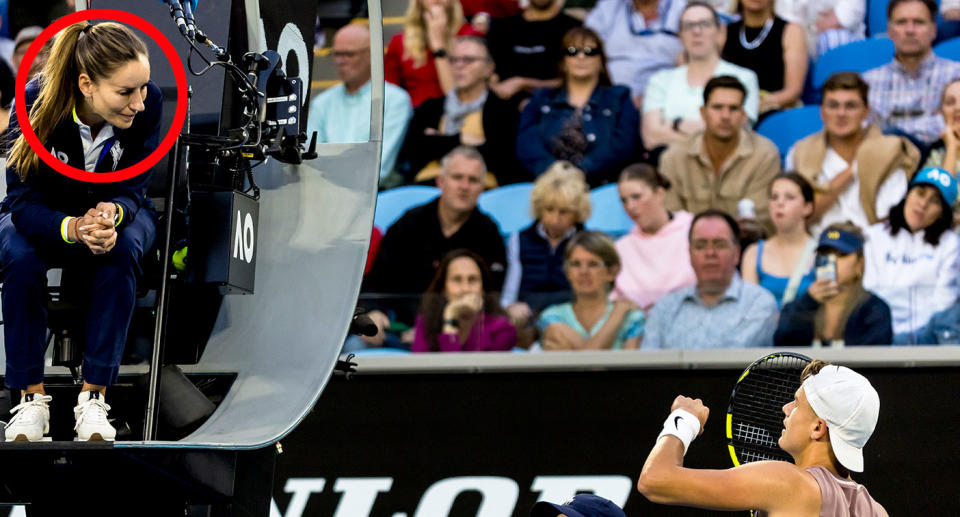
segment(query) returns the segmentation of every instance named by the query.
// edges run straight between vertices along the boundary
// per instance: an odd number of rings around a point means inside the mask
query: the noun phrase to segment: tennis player
[[[804,369],[794,400],[783,407],[785,429],[777,443],[794,458],[795,464],[781,461],[759,461],[724,470],[691,469],[683,467],[683,458],[690,443],[703,431],[710,410],[698,399],[678,396],[659,436],[643,467],[637,489],[653,502],[721,510],[757,510],[757,516],[862,517],[888,516],[883,507],[871,498],[866,488],[850,479],[850,472],[863,472],[863,448],[875,429],[879,412],[879,396],[865,377],[847,368],[815,360]]]

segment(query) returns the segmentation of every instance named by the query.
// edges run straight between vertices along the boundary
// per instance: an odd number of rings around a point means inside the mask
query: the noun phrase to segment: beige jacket
[[[721,167],[719,171],[714,171],[712,163],[703,145],[703,134],[699,133],[684,141],[670,145],[660,158],[660,171],[672,184],[667,193],[665,204],[670,211],[684,210],[695,214],[709,208],[720,209],[735,217],[737,216],[737,204],[742,199],[753,199],[758,219],[770,233],[773,229],[769,216],[768,191],[771,183],[781,171],[780,159],[776,146],[768,139],[750,130],[741,129],[737,148]]]
[[[900,169],[904,170],[909,178],[916,171],[920,158],[920,152],[906,137],[884,135],[878,126],[870,124],[855,156],[860,189],[860,202],[870,224],[878,222],[876,211],[876,199],[879,188],[892,173]],[[796,143],[793,152],[793,163],[796,171],[806,178],[818,192],[825,192],[828,186],[817,182],[827,150],[826,134],[824,130],[803,139]]]

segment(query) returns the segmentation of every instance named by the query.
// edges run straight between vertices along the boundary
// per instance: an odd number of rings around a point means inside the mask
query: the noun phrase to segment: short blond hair
[[[583,223],[590,217],[592,208],[589,193],[589,187],[586,182],[584,173],[568,161],[557,161],[538,177],[531,192],[531,208],[532,214],[536,219],[540,219],[546,207],[552,203],[559,203],[572,208],[576,213],[576,222]]]

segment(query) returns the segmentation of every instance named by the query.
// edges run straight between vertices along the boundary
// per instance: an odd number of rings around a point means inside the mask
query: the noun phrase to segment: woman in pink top
[[[497,295],[485,291],[485,286],[489,285],[489,271],[482,258],[465,248],[449,252],[443,259],[433,280],[424,295],[420,311],[415,323],[415,337],[411,348],[412,352],[507,351],[515,346],[518,333],[499,305]]]
[[[664,207],[664,198],[671,183],[648,164],[634,164],[623,170],[619,178],[618,187],[624,210],[636,224],[630,232],[615,243],[622,264],[611,297],[615,299],[628,299],[647,312],[662,297],[673,290],[695,284],[696,278],[689,260],[688,233],[694,215],[683,211],[672,213]]]

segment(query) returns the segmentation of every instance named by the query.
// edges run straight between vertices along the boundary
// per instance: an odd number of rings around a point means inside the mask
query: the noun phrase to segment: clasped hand
[[[117,233],[114,223],[116,212],[116,204],[108,202],[100,202],[95,208],[91,208],[75,222],[75,234],[71,236],[72,240],[83,242],[93,254],[98,255],[106,254],[116,245]]]

